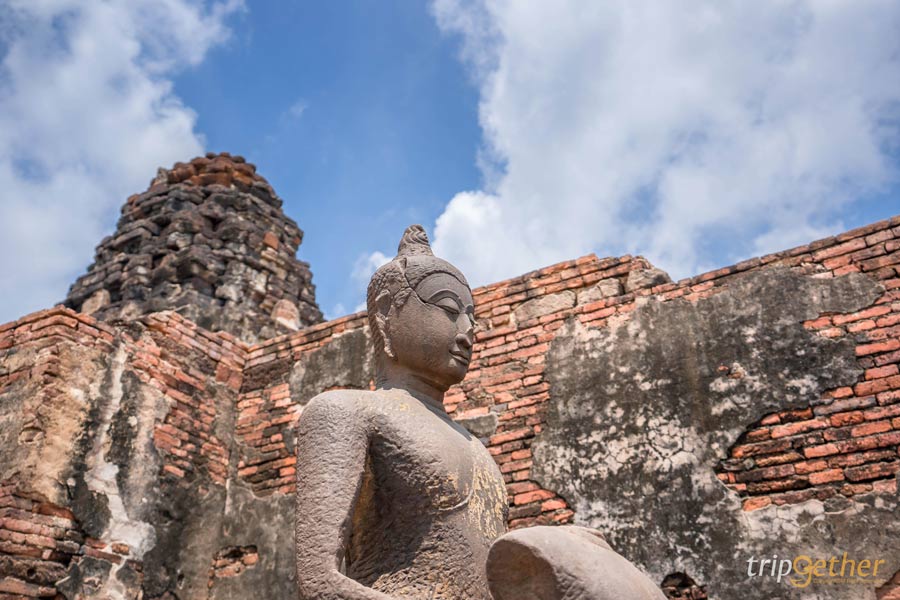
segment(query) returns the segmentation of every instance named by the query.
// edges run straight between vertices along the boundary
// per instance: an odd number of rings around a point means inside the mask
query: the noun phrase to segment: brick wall
[[[86,315],[58,306],[0,326],[0,408],[10,411],[0,416],[5,455],[0,482],[0,598],[53,597],[60,591],[74,591],[54,584],[88,568],[84,561],[90,558],[92,570],[100,562],[110,565],[113,573],[128,568],[134,588],[140,590],[142,563],[127,543],[96,531],[89,535],[92,507],[79,504],[79,486],[90,467],[91,444],[102,444],[101,452],[109,456],[110,446],[99,441],[101,431],[112,432],[113,422],[100,416],[109,393],[111,367],[105,360],[119,349],[125,358],[123,371],[164,399],[167,410],[151,426],[156,458],[140,454],[138,449],[129,460],[135,463],[158,460],[159,471],[140,484],[156,488],[164,479],[182,487],[226,484],[231,434],[222,436],[223,415],[217,414],[217,405],[233,406],[240,384],[246,346],[226,333],[208,333],[174,313],[158,313],[124,329],[113,328]],[[100,581],[93,590],[78,577],[78,591],[89,597],[106,593]],[[10,417],[22,419],[12,424]],[[90,397],[91,388],[99,393]]]
[[[92,319],[61,308],[55,308],[35,313],[0,328],[0,407],[19,391],[24,402],[16,408],[22,417],[18,427],[4,426],[6,448],[12,450],[12,445],[17,444],[15,460],[5,455],[0,471],[0,598],[51,597],[56,595],[55,583],[64,577],[74,557],[98,555],[101,551],[96,543],[85,536],[67,505],[66,495],[56,482],[58,457],[53,456],[55,448],[69,449],[73,441],[66,437],[67,431],[55,431],[47,427],[47,423],[66,424],[59,414],[67,409],[68,393],[64,357],[67,347],[76,345],[108,352],[113,340],[113,332]]]
[[[131,362],[141,381],[162,391],[172,402],[164,420],[156,426],[154,433],[155,446],[165,458],[163,473],[179,480],[192,481],[200,471],[216,484],[224,485],[227,477],[229,440],[215,431],[218,417],[215,403],[208,401],[213,394],[212,381],[221,384],[233,395],[240,389],[245,346],[231,335],[223,332],[212,333],[199,328],[176,313],[158,313],[143,319],[149,333],[134,342],[134,356]]]
[[[873,304],[850,314],[821,314],[803,324],[806,329],[826,338],[853,342],[861,375],[855,385],[832,389],[799,408],[759,416],[715,466],[718,478],[742,499],[744,511],[831,497],[870,494],[896,495],[896,476],[900,466],[900,217],[798,248],[752,260],[675,283],[665,280],[642,257],[599,258],[591,255],[474,290],[479,328],[469,376],[446,395],[447,411],[464,424],[491,416],[484,438],[507,483],[511,505],[510,527],[569,522],[576,516],[571,506],[552,489],[544,489],[533,475],[533,443],[544,427],[552,389],[545,375],[548,350],[564,324],[574,320],[593,330],[626,324],[635,308],[650,301],[697,300],[718,294],[741,274],[777,266],[824,279],[860,272],[875,278],[884,290]],[[196,493],[232,485],[246,486],[256,497],[277,499],[292,494],[294,477],[292,432],[306,399],[331,387],[371,387],[371,372],[360,359],[315,389],[303,389],[303,368],[337,347],[365,348],[366,315],[359,313],[249,346],[227,334],[207,332],[174,312],[158,313],[114,327],[59,306],[0,327],[0,407],[15,399],[36,414],[52,410],[89,428],[99,426],[87,403],[79,420],[61,409],[72,405],[68,390],[79,375],[97,384],[110,367],[96,367],[116,352],[124,353],[125,368],[148,393],[159,394],[165,408],[152,424],[152,442],[158,461],[158,481]],[[53,596],[53,582],[86,557],[129,566],[140,580],[143,567],[135,552],[120,540],[87,535],[71,499],[52,477],[72,468],[58,454],[77,445],[77,440],[22,420],[12,434],[6,426],[4,444],[19,453],[17,472],[7,467],[0,478],[0,597]],[[236,579],[268,572],[251,566],[268,560],[268,547],[242,543],[209,553],[202,575],[204,589],[220,578]],[[672,584],[680,597],[700,597],[701,581],[693,588]],[[34,467],[46,458],[58,471],[45,476]],[[898,587],[889,581],[878,594],[891,598]],[[728,376],[741,377],[726,364],[721,367]],[[277,543],[291,544],[290,535]]]
[[[791,504],[814,498],[824,500],[837,494],[848,496],[871,492],[893,494],[897,491],[897,473],[900,468],[900,390],[900,275],[900,220],[894,219],[849,232],[778,256],[779,262],[808,269],[815,264],[816,277],[833,277],[860,272],[869,274],[880,281],[885,291],[873,306],[848,314],[826,314],[804,323],[805,327],[821,336],[834,339],[847,338],[855,343],[859,366],[864,371],[855,385],[830,390],[801,409],[769,414],[748,429],[720,466],[719,478],[745,498],[744,510],[752,510],[773,504]]]
[[[467,379],[448,393],[445,402],[449,414],[461,421],[496,414],[497,427],[486,443],[499,464],[511,497],[510,527],[572,522],[575,513],[564,499],[532,478],[532,444],[544,426],[551,385],[544,379],[545,357],[558,329],[570,318],[594,329],[626,322],[638,303],[682,299],[691,302],[717,294],[737,276],[767,268],[786,268],[818,279],[863,272],[878,280],[884,291],[874,304],[851,314],[823,314],[803,325],[827,338],[846,337],[856,345],[861,377],[855,386],[829,390],[804,408],[765,415],[745,432],[716,468],[720,480],[743,498],[745,511],[771,505],[797,504],[811,498],[825,499],[835,494],[896,494],[900,455],[900,377],[897,370],[900,359],[900,218],[894,218],[794,249],[754,259],[674,283],[646,275],[653,267],[639,256],[604,259],[588,256],[474,290],[479,326],[475,352]],[[248,369],[278,374],[264,385],[245,384],[240,398],[239,437],[260,451],[253,460],[242,460],[240,473],[259,491],[291,493],[293,462],[285,442],[303,407],[290,405],[289,365],[348,329],[365,327],[364,314],[357,314],[250,348]],[[701,584],[693,584],[672,593],[684,597],[706,597]]]
[[[316,303],[309,265],[295,257],[304,232],[281,211],[282,201],[268,183],[243,157],[210,153],[160,172],[147,191],[131,196],[123,206],[116,231],[98,244],[93,265],[71,286],[65,305],[103,320],[131,319],[174,307],[207,330],[227,331],[246,341],[265,339],[323,321]]]
[[[542,406],[549,397],[549,385],[543,378],[545,356],[556,330],[572,317],[591,327],[606,327],[610,319],[625,319],[639,298],[696,300],[716,293],[732,276],[754,269],[778,266],[794,268],[818,277],[835,277],[856,271],[871,274],[883,284],[885,292],[872,306],[853,314],[824,315],[803,325],[822,336],[853,338],[863,373],[857,385],[832,390],[803,409],[767,415],[757,424],[751,425],[720,466],[720,478],[744,497],[747,511],[774,503],[794,503],[838,493],[848,495],[872,490],[890,493],[896,490],[896,474],[900,467],[900,275],[900,219],[885,221],[795,249],[755,259],[686,280],[646,287],[585,303],[578,303],[579,294],[599,283],[617,280],[623,292],[630,273],[651,268],[644,259],[628,257],[600,260],[593,256],[554,265],[518,278],[474,290],[480,329],[467,380],[449,391],[444,402],[450,415],[462,419],[494,412],[500,422],[488,445],[507,481],[512,506],[510,526],[569,521],[572,515],[564,500],[530,480],[531,442],[543,424]],[[239,400],[238,438],[261,451],[258,459],[243,465],[240,473],[260,489],[277,488],[289,493],[291,460],[283,440],[301,411],[289,401],[288,366],[344,330],[366,326],[362,312],[250,348],[247,369],[279,374],[257,389],[245,385]],[[528,303],[562,293],[572,293],[568,301],[548,305],[552,311],[523,311]]]

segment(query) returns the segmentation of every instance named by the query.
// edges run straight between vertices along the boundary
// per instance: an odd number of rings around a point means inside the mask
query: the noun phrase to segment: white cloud
[[[485,173],[485,189],[456,194],[435,224],[435,252],[459,265],[476,284],[489,282],[593,251],[603,254],[642,253],[677,277],[689,275],[703,268],[802,243],[841,229],[840,215],[855,199],[897,183],[898,165],[896,138],[900,127],[900,4],[888,1],[723,2],[719,1],[523,2],[480,0],[435,0],[434,15],[442,30],[462,36],[462,56],[480,90],[480,114],[484,147],[478,158]]]
[[[333,320],[340,317],[347,315],[348,313],[343,303],[338,302],[329,310],[323,311],[326,320]]]
[[[380,251],[375,251],[369,254],[365,254],[358,257],[353,267],[352,276],[353,280],[359,284],[366,286],[374,273],[377,269],[392,259]]]
[[[351,274],[351,280],[356,292],[354,298],[363,298],[352,308],[354,313],[366,310],[366,290],[371,277],[378,268],[390,261],[392,257],[388,256],[382,252],[378,251],[374,251],[368,254],[363,254],[358,257],[354,264]],[[344,304],[338,303],[326,316],[330,319],[336,318],[347,314]]]
[[[299,99],[290,106],[287,112],[288,116],[295,119],[299,119],[304,113],[307,109],[308,105],[306,101],[302,99]]]
[[[210,48],[228,39],[226,17],[243,6],[240,0],[206,3],[193,0],[5,0],[0,25],[0,51],[5,50],[0,67],[0,323],[63,300],[69,283],[89,264],[93,247],[109,229],[116,211],[129,194],[144,189],[158,168],[203,152],[203,140],[194,130],[196,115],[173,93],[171,77],[175,71],[200,63]]]

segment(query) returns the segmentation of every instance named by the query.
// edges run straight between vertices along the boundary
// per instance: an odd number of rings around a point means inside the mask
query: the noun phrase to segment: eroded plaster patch
[[[766,579],[747,581],[747,558],[844,551],[878,556],[900,563],[900,512],[896,496],[858,495],[844,508],[815,501],[743,512],[739,496],[716,479],[715,468],[744,430],[767,413],[804,406],[828,389],[854,383],[860,373],[852,341],[820,338],[804,329],[802,323],[825,312],[846,313],[870,306],[883,291],[873,280],[859,274],[831,279],[812,278],[777,268],[735,277],[722,291],[694,302],[648,300],[607,328],[589,329],[573,318],[562,328],[550,347],[546,376],[552,387],[547,423],[534,446],[533,476],[541,485],[562,495],[576,512],[576,523],[599,528],[615,549],[647,570],[660,583],[669,573],[690,573],[700,584],[707,584],[710,598],[726,599],[739,597],[831,599],[874,598],[874,591],[857,587],[827,586],[800,591]],[[899,565],[886,565],[889,574]]]

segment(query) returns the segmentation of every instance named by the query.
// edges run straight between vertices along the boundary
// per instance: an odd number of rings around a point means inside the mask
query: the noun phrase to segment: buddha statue
[[[497,466],[481,442],[450,418],[442,405],[446,390],[464,378],[472,355],[475,321],[472,293],[464,276],[452,265],[434,256],[422,226],[411,226],[403,235],[396,258],[376,271],[368,287],[367,304],[371,335],[375,344],[376,390],[332,390],[316,396],[304,409],[298,425],[296,542],[299,597],[305,600],[383,600],[409,598],[428,600],[491,600],[484,568],[491,543],[506,531],[508,505],[504,482]]]
[[[508,504],[504,481],[496,463],[481,442],[450,418],[442,405],[445,392],[465,377],[472,354],[475,324],[473,296],[464,276],[453,265],[434,256],[422,226],[413,225],[404,232],[396,257],[374,273],[367,291],[368,318],[375,351],[376,385],[374,390],[334,390],[317,395],[303,410],[297,430],[296,548],[299,600],[492,600],[527,600],[658,600],[664,597],[651,581],[609,547],[595,531],[577,527],[537,527],[506,534]]]

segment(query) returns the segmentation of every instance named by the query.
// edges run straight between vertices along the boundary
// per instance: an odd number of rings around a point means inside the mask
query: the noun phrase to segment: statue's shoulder
[[[303,409],[303,413],[325,413],[338,414],[359,413],[368,414],[377,403],[376,393],[369,390],[341,389],[325,391],[315,396]]]
[[[325,432],[331,431],[335,424],[341,424],[345,432],[369,430],[373,420],[369,403],[365,401],[365,396],[371,392],[363,390],[331,390],[317,395],[302,408],[297,425],[299,434],[310,434],[314,437],[320,437]]]
[[[301,416],[301,420],[320,419],[344,419],[348,421],[361,420],[377,428],[381,426],[387,427],[398,419],[405,420],[411,419],[410,403],[385,394],[384,390],[368,390],[342,389],[340,390],[330,390],[317,395],[304,407]]]

